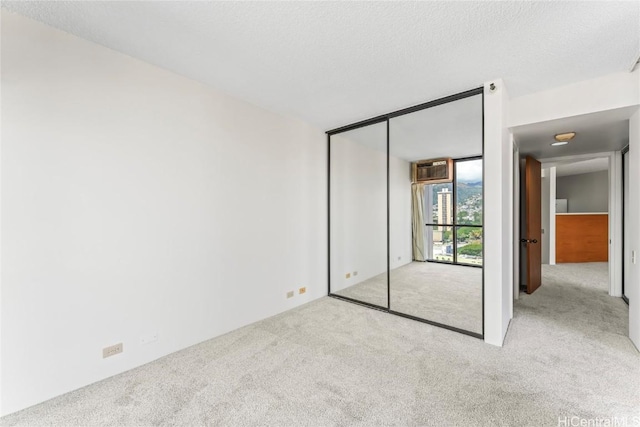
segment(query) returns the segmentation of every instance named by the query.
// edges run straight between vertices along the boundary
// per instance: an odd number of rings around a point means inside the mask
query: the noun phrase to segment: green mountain
[[[457,198],[459,204],[463,204],[470,198],[475,195],[482,195],[482,185],[481,181],[476,183],[458,183],[457,190]]]
[[[475,195],[482,196],[482,182],[478,182],[470,183],[459,182],[456,189],[457,191],[457,198],[458,204],[463,204],[470,198]],[[443,184],[432,184],[432,188],[434,204],[437,199],[437,193],[444,189],[449,189],[449,191],[452,191],[452,183],[445,183]]]

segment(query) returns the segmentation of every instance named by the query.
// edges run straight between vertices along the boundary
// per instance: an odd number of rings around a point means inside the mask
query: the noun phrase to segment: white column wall
[[[556,198],[557,172],[556,167],[549,167],[549,174],[549,224],[548,238],[549,244],[549,265],[556,265],[556,206],[555,202]]]
[[[484,84],[484,115],[485,119],[484,152],[484,201],[485,205],[484,228],[485,237],[484,282],[484,330],[485,342],[498,346],[502,346],[513,311],[513,175],[514,171],[513,160],[513,139],[507,127],[507,115],[509,107],[509,99],[507,91],[502,80],[496,79]],[[491,84],[495,84],[495,90],[490,89]]]
[[[629,209],[629,230],[625,230],[626,238],[629,239],[629,251],[635,253],[635,264],[632,260],[631,252],[624,254],[625,258],[625,262],[629,263],[630,280],[625,285],[625,290],[629,290],[629,335],[636,348],[640,350],[640,221],[637,219],[640,218],[640,109],[630,118],[629,141],[629,200],[630,204]]]

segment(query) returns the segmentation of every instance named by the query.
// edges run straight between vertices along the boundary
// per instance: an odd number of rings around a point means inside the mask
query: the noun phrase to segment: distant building
[[[443,189],[437,193],[437,202],[438,210],[437,208],[438,222],[440,224],[452,224],[453,222],[452,211],[453,213],[452,204],[452,192],[448,189]]]

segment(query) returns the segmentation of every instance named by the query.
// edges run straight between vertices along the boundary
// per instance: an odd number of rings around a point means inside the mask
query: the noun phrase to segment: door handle
[[[523,238],[519,241],[522,243],[530,243],[530,240],[528,239]]]
[[[539,242],[535,239],[531,240],[531,243],[537,243]]]

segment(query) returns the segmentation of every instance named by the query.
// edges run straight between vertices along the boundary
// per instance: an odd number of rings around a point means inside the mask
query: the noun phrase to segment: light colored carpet
[[[396,311],[476,333],[482,334],[482,268],[426,262],[412,262],[391,271],[390,277],[391,291],[391,309]],[[386,307],[387,303],[387,272],[339,291],[336,294]]]
[[[515,314],[503,348],[492,347],[478,339],[334,299],[324,298],[163,358],[146,365],[1,419],[1,425],[58,425],[62,426],[125,425],[359,425],[558,426],[558,419],[575,416],[585,418],[629,417],[640,416],[640,356],[626,336],[627,307],[621,299],[608,297],[605,284],[596,282],[598,266],[563,265],[544,268],[544,286],[532,295],[522,295],[515,308]]]

